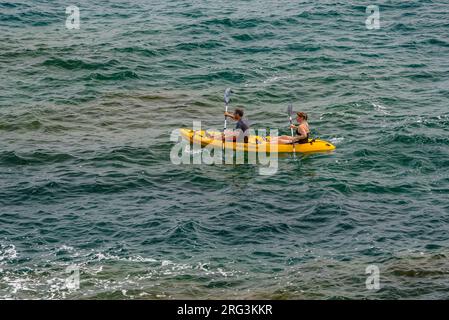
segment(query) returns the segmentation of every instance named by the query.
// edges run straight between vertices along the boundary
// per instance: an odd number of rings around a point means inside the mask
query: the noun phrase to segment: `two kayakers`
[[[294,137],[285,135],[277,137],[273,137],[270,141],[270,143],[285,144],[303,144],[308,142],[309,138],[310,131],[309,126],[307,121],[309,116],[304,112],[297,112],[297,116],[296,119],[299,125],[291,125],[290,128],[295,129],[296,134]],[[237,122],[236,125],[235,130],[227,130],[223,133],[221,138],[227,141],[235,141],[239,142],[242,141],[246,143],[248,142],[249,130],[249,123],[243,119],[244,112],[242,108],[237,108],[233,113],[225,112],[224,115],[232,119]],[[218,137],[212,137],[217,139]]]
[[[270,140],[271,143],[284,144],[289,144],[293,143],[296,144],[300,144],[307,143],[309,138],[310,129],[307,121],[308,117],[306,113],[302,112],[297,112],[297,116],[296,120],[298,121],[298,125],[296,126],[292,124],[289,128],[296,129],[296,136],[293,137],[289,136],[282,136],[276,137]]]

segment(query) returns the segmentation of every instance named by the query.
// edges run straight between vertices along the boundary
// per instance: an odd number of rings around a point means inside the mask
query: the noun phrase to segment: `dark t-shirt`
[[[237,123],[235,129],[240,129],[244,132],[245,132],[249,129],[249,125],[248,122],[242,119],[240,119]]]
[[[236,130],[240,129],[243,132],[240,132],[239,137],[236,138],[239,139],[239,140],[243,138],[243,139],[246,143],[248,140],[247,136],[249,135],[248,128],[249,130],[249,123],[246,121],[242,119],[240,119],[236,124],[235,130],[236,128]]]

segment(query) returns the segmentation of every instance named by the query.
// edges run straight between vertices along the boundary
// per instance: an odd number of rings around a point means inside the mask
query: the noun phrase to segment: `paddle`
[[[228,105],[230,101],[232,91],[231,88],[227,88],[225,91],[224,96],[225,108],[225,112],[229,111],[228,110]],[[227,117],[225,116],[224,124],[224,128],[223,133],[226,129],[227,125]]]
[[[292,122],[292,116],[291,116],[293,112],[293,108],[291,104],[289,104],[287,111],[289,118],[290,125],[294,124]],[[291,129],[291,134],[292,138],[294,137],[293,132],[293,128],[289,128]],[[296,151],[295,149],[295,145],[293,142],[293,149],[294,155]]]

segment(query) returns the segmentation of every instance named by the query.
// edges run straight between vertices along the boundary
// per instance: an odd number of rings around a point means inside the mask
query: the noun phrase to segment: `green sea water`
[[[66,1],[0,1],[0,261],[0,299],[214,299],[360,299],[447,299],[449,282],[449,2],[424,0],[406,1],[233,1],[79,1],[80,29],[66,29]],[[279,157],[277,173],[269,176],[259,175],[259,165],[174,165],[170,159],[173,130],[201,121],[204,128],[223,128],[223,92],[228,86],[234,90],[230,109],[240,104],[254,129],[277,129],[284,134],[290,134],[285,110],[290,102],[295,110],[308,112],[312,136],[332,142],[338,149],[330,153]],[[380,29],[366,29],[367,5],[380,6]],[[380,271],[380,290],[368,290],[366,268],[374,264]],[[67,287],[70,265],[79,271],[79,288]]]

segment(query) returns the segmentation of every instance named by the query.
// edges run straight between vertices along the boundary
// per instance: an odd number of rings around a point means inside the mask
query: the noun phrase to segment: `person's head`
[[[236,119],[237,121],[241,119],[243,117],[244,113],[243,109],[239,108],[236,108],[234,112],[235,121]]]
[[[308,117],[306,113],[304,112],[297,112],[297,121],[300,123],[304,121],[307,121],[308,119]]]

